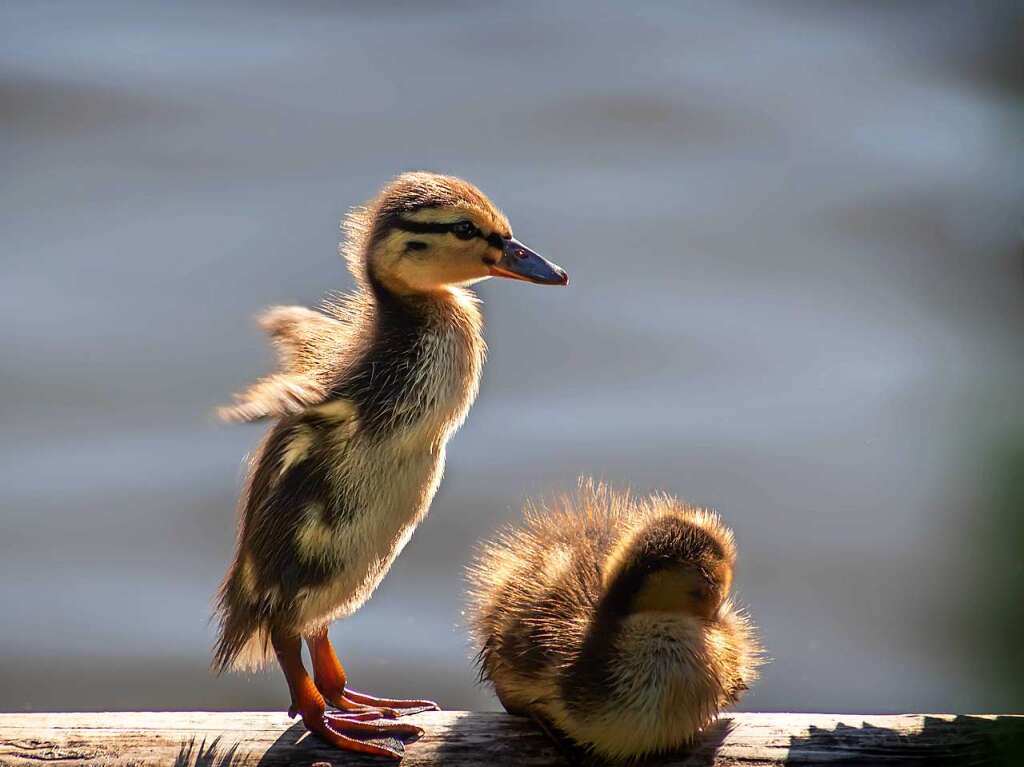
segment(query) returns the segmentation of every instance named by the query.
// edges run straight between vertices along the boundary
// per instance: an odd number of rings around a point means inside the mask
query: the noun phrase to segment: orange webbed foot
[[[303,722],[307,729],[329,744],[343,750],[385,757],[393,759],[402,759],[404,755],[404,745],[401,739],[408,738],[419,738],[423,733],[422,728],[409,724],[389,722],[381,722],[379,716],[371,711],[349,714],[336,714],[312,711],[302,715]]]
[[[322,691],[327,702],[348,713],[355,714],[370,713],[383,718],[394,718],[423,712],[440,710],[439,706],[433,701],[416,699],[401,699],[381,698],[356,691],[346,687],[342,692],[333,692]]]
[[[288,713],[292,717],[300,715],[307,730],[316,735],[327,743],[343,750],[401,760],[404,754],[403,738],[419,738],[424,731],[416,725],[381,721],[385,706],[375,707],[349,699],[346,694],[344,673],[324,635],[320,643],[320,653],[313,658],[322,662],[318,682],[308,676],[302,663],[301,652],[301,639],[296,634],[278,633],[272,635],[272,641],[291,693],[292,703]],[[325,688],[331,692],[326,701],[344,704],[342,712],[327,713],[324,696],[319,688]],[[401,709],[394,709],[392,718],[397,715]]]

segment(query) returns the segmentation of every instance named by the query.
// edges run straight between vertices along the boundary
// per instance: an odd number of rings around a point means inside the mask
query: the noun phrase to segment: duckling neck
[[[428,292],[415,292],[401,293],[393,290],[371,274],[369,284],[376,315],[375,330],[379,339],[391,338],[398,336],[421,341],[426,334],[452,331],[466,337],[462,340],[482,343],[482,318],[476,297],[469,290],[457,287],[450,287]]]
[[[370,433],[380,436],[402,429],[424,427],[423,437],[435,444],[441,444],[462,422],[477,393],[485,349],[481,332],[482,320],[475,298],[467,291],[457,288],[428,293],[398,294],[371,278],[369,285],[372,321],[364,345],[364,350],[334,394],[352,400],[359,409],[361,422]]]

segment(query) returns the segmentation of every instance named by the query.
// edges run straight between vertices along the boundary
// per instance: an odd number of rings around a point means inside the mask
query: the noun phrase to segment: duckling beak
[[[526,281],[539,284],[568,285],[568,274],[558,266],[548,261],[513,238],[504,240],[502,257],[497,263],[490,266],[490,275]]]

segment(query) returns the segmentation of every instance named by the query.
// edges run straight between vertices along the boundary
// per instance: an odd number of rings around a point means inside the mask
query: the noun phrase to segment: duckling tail
[[[253,628],[244,628],[240,630],[223,630],[215,646],[213,668],[218,674],[228,671],[260,671],[270,662],[272,654],[269,629],[264,625],[258,625]]]
[[[261,618],[259,612],[248,597],[239,568],[235,567],[229,573],[218,594],[216,611],[219,618],[219,635],[214,648],[212,669],[219,674],[229,670],[244,671],[258,671],[266,666],[272,655],[269,623]]]

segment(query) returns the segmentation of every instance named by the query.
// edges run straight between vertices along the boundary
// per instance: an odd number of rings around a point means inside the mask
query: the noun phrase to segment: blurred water
[[[502,204],[522,239],[569,269],[568,291],[506,283],[483,285],[491,353],[479,402],[449,448],[449,469],[431,514],[370,604],[331,632],[356,684],[376,692],[434,696],[449,708],[497,705],[474,681],[461,616],[461,570],[475,542],[515,516],[523,497],[570,488],[582,472],[716,506],[736,529],[742,558],[737,588],[761,627],[772,663],[743,706],[763,710],[1009,710],[1024,705],[1024,673],[1010,664],[1001,616],[970,611],[993,581],[1024,596],[1024,579],[1002,580],[975,532],[988,529],[980,445],[1024,431],[1021,244],[1024,191],[1024,72],[1015,4],[644,4],[518,4],[499,10],[468,4],[159,4],[6,3],[0,12],[0,207],[3,271],[0,289],[0,709],[283,708],[287,692],[278,676],[210,678],[208,603],[230,554],[242,462],[261,428],[216,425],[209,410],[272,363],[250,317],[269,303],[307,303],[351,282],[335,252],[338,218],[401,169],[427,168],[465,175]]]

